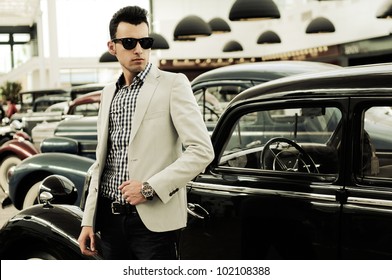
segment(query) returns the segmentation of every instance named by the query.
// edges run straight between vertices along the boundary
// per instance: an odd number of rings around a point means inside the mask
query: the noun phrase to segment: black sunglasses
[[[145,37],[143,38],[138,39],[134,38],[118,38],[112,39],[112,42],[117,43],[117,42],[121,42],[124,48],[128,50],[134,49],[136,46],[138,41],[143,49],[149,49],[152,47],[154,40],[153,38],[149,37]]]

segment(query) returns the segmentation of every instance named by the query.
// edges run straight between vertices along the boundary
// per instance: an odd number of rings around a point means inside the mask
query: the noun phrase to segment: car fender
[[[84,181],[89,168],[94,162],[94,160],[86,157],[63,153],[41,153],[26,159],[19,165],[15,168],[9,182],[9,196],[14,205],[18,209],[22,209],[24,198],[27,192],[33,184],[42,180],[48,176],[56,174],[61,175],[71,180],[77,189],[78,197],[74,205],[79,205],[83,192]]]
[[[30,136],[30,135],[23,131],[19,131],[15,132],[15,133],[13,137],[16,138],[20,138],[25,140],[30,141],[32,140]]]
[[[0,162],[2,162],[4,158],[5,158],[10,155],[14,155],[18,157],[19,159],[23,160],[39,153],[38,151],[31,142],[25,140],[13,139],[12,139],[3,144],[0,148]]]
[[[81,254],[77,240],[81,229],[82,210],[78,206],[62,205],[39,204],[28,208],[20,212],[10,219],[3,227],[0,232],[0,259],[26,259],[30,258],[69,259],[99,259],[103,258],[99,254],[93,257],[88,257]],[[101,252],[99,245],[99,236],[97,236],[96,244],[99,252]]]

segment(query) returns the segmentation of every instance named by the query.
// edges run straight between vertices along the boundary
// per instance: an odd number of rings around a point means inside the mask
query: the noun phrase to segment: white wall
[[[79,62],[79,69],[83,68],[104,71],[106,76],[105,67],[116,74],[118,65],[104,65],[98,63],[98,59],[106,49],[106,43],[109,38],[108,25],[113,13],[125,5],[139,5],[145,8],[149,8],[149,3],[153,2],[154,30],[164,36],[170,44],[170,50],[160,50],[152,52],[152,61],[157,62],[161,59],[227,58],[248,57],[258,57],[315,47],[330,45],[389,35],[392,29],[392,19],[376,19],[376,12],[386,0],[332,0],[328,1],[306,0],[274,0],[279,7],[282,18],[273,20],[246,22],[232,22],[228,20],[230,9],[235,0],[115,0],[56,0],[57,32],[49,34],[49,27],[47,7],[47,2],[52,0],[41,0],[42,17],[45,41],[43,51],[44,55],[39,62],[31,61],[7,74],[0,76],[0,84],[8,80],[18,80],[23,82],[25,90],[58,86],[62,81],[55,81],[47,76],[54,69],[64,69],[68,65],[67,60]],[[207,21],[215,17],[221,17],[227,20],[233,32],[198,39],[194,42],[183,42],[173,41],[173,32],[178,22],[183,18],[192,14],[197,15]],[[316,16],[323,16],[328,18],[335,24],[336,32],[329,34],[305,34],[306,25]],[[260,34],[267,30],[273,30],[281,36],[282,43],[271,45],[257,45],[256,41]],[[225,43],[231,40],[238,40],[242,45],[245,51],[230,53],[223,53],[222,49]],[[49,37],[57,38],[58,58],[50,57]],[[58,60],[56,67],[48,68],[52,59]]]
[[[169,41],[170,49],[161,51],[162,58],[170,59],[181,58],[252,57],[303,49],[311,47],[329,45],[388,35],[392,29],[392,19],[376,19],[375,14],[385,0],[342,0],[328,1],[306,0],[274,0],[280,9],[281,18],[272,20],[245,22],[232,22],[228,20],[229,12],[234,0],[154,0],[154,14],[156,31],[162,34]],[[173,32],[178,22],[184,17],[191,14],[198,15],[207,22],[214,17],[222,17],[227,21],[232,29],[232,33],[214,35],[199,39],[195,42],[183,42],[173,41]],[[329,34],[306,34],[305,30],[311,19],[318,16],[325,16],[335,24],[336,32]],[[271,45],[257,45],[257,39],[261,33],[267,30],[274,30],[280,37],[283,43]],[[244,51],[232,53],[223,53],[222,49],[225,43],[231,40],[236,40],[242,44]]]

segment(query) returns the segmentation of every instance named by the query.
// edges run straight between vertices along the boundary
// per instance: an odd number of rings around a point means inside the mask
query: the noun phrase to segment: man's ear
[[[115,43],[111,41],[110,42],[109,40],[107,44],[109,53],[113,55],[116,55],[116,50]]]

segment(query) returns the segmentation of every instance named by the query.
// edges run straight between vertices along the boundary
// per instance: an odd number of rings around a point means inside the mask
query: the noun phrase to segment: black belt
[[[127,203],[126,204],[122,204],[119,202],[112,202],[111,204],[112,214],[121,215],[135,215],[137,214],[136,207]]]
[[[100,198],[101,200],[103,205],[101,205],[107,209],[108,208],[112,209],[111,210],[111,213],[115,215],[137,215],[137,211],[135,206],[127,203],[123,204],[120,202],[110,200],[109,198],[102,197]]]

